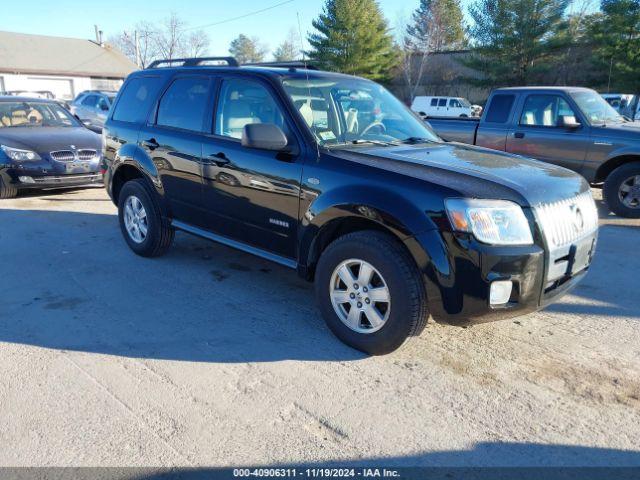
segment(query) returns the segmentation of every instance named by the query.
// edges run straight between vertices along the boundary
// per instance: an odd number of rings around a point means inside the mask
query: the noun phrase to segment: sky
[[[283,0],[226,0],[185,0],[181,1],[159,0],[115,0],[99,1],[45,0],[24,0],[20,2],[12,2],[11,8],[3,8],[0,17],[0,30],[25,33],[95,39],[94,24],[103,30],[105,39],[126,30],[130,30],[140,20],[159,22],[175,11],[187,23],[187,27],[195,29],[200,26],[210,36],[210,55],[228,55],[228,45],[240,33],[258,37],[271,52],[285,39],[291,28],[298,30],[298,14],[303,35],[312,29],[311,22],[322,10],[324,0],[292,0],[285,4]],[[397,26],[400,18],[409,16],[419,4],[419,0],[379,0],[383,12],[392,28]],[[238,19],[232,19],[273,6],[275,8]],[[223,21],[220,25],[204,26]]]

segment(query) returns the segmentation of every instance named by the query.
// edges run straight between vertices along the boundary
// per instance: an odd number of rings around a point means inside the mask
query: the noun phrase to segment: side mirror
[[[244,126],[241,141],[242,146],[249,148],[276,151],[284,151],[288,144],[288,139],[282,130],[277,125],[269,123],[260,123],[258,124],[248,124]]]
[[[560,127],[571,129],[576,129],[581,127],[581,124],[576,120],[575,116],[564,115],[559,117],[559,121],[558,122]]]
[[[81,120],[81,123],[88,129],[94,132],[95,133],[101,134],[102,132],[102,128],[96,125],[91,123],[90,120],[84,119],[86,120]]]

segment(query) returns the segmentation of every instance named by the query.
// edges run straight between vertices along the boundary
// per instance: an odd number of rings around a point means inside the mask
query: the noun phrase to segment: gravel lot
[[[592,272],[574,293],[544,311],[523,318],[464,329],[430,324],[422,336],[391,356],[368,358],[346,347],[330,334],[315,308],[311,285],[299,280],[292,271],[239,252],[180,233],[169,255],[152,261],[134,256],[121,238],[113,206],[101,188],[0,200],[0,379],[0,466],[117,466],[208,466],[308,463],[469,466],[474,465],[640,465],[640,224],[603,215],[599,246]]]

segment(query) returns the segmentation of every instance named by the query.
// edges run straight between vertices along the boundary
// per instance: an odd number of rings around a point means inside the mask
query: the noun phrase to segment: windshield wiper
[[[350,142],[352,144],[370,144],[382,146],[397,146],[398,144],[397,142],[393,142],[378,140],[357,139]]]
[[[402,139],[402,143],[407,144],[429,143],[439,143],[434,140],[421,137],[409,137],[403,140]]]

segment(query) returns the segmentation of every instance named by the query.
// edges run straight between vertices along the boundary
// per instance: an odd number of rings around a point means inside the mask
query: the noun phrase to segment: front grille
[[[96,157],[97,153],[96,150],[87,149],[77,150],[78,159],[83,161],[90,160]]]
[[[75,159],[75,155],[73,151],[69,150],[59,150],[61,151],[56,151],[50,152],[51,157],[55,160],[60,161],[72,161]]]
[[[51,158],[57,161],[66,162],[78,160],[82,161],[86,161],[91,160],[97,156],[97,151],[92,149],[80,149],[75,152],[70,150],[63,150],[50,152]]]
[[[538,205],[535,209],[537,217],[550,250],[557,249],[572,244],[577,240],[595,231],[598,225],[598,215],[596,205],[589,190],[575,197],[551,203]]]

